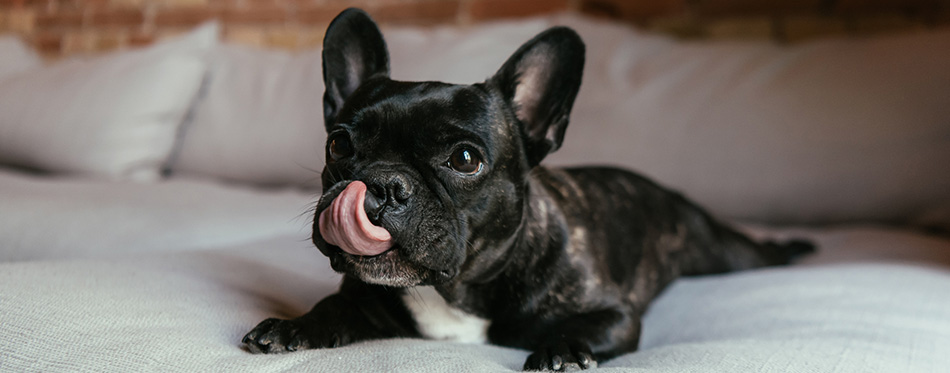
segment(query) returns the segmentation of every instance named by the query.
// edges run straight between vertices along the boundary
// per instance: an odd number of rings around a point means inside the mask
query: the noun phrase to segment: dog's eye
[[[469,148],[463,148],[456,150],[451,156],[448,165],[454,170],[462,174],[472,175],[481,170],[482,166],[481,160],[476,151]]]
[[[351,155],[353,151],[351,143],[349,139],[346,135],[339,135],[332,137],[328,145],[328,152],[332,160],[338,160],[347,157]]]

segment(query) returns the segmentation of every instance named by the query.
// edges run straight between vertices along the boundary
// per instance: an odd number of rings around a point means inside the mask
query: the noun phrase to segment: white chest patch
[[[487,343],[487,329],[490,322],[448,305],[444,298],[431,286],[417,286],[406,291],[402,298],[405,304],[412,314],[422,335],[428,339],[455,341],[465,343]]]

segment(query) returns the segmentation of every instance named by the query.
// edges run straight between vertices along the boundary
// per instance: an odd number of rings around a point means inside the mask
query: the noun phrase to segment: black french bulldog
[[[349,8],[331,23],[324,40],[323,69],[326,88],[324,99],[327,163],[322,175],[324,191],[316,209],[312,241],[344,277],[340,291],[323,299],[308,313],[293,320],[266,319],[242,339],[253,353],[272,353],[341,346],[369,339],[416,337],[490,343],[533,351],[524,365],[525,370],[559,370],[594,367],[598,362],[638,349],[640,319],[652,298],[678,276],[718,273],[788,263],[795,256],[814,250],[807,242],[757,243],[720,223],[687,199],[635,174],[612,168],[551,169],[538,166],[544,157],[561,146],[572,105],[581,83],[585,47],[576,32],[564,27],[551,28],[526,43],[486,82],[473,85],[455,85],[438,82],[405,82],[389,80],[388,52],[380,30],[365,12]]]

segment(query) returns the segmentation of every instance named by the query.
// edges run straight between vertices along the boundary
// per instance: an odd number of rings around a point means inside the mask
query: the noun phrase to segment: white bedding
[[[69,258],[144,252],[200,249],[251,242],[277,236],[308,232],[312,217],[306,212],[312,201],[316,201],[316,194],[287,190],[264,193],[247,188],[218,185],[197,180],[178,179],[152,184],[128,182],[112,182],[93,179],[35,177],[23,174],[0,171],[0,261],[52,258]]]
[[[248,330],[266,317],[293,317],[306,311],[319,299],[334,291],[340,279],[307,240],[307,217],[297,218],[314,197],[304,193],[248,190],[192,181],[176,181],[147,185],[39,179],[19,174],[0,173],[0,197],[4,207],[0,273],[0,371],[323,371],[486,372],[519,370],[528,352],[508,348],[417,340],[373,341],[333,350],[317,350],[277,356],[252,355],[241,348],[240,339]],[[823,250],[800,266],[679,280],[658,299],[646,317],[640,351],[601,364],[604,370],[678,372],[757,371],[761,372],[940,371],[950,364],[950,264],[950,241],[903,230],[867,227],[817,230],[749,228],[762,236],[790,234],[815,238]],[[42,226],[21,225],[19,231],[7,227],[15,221],[41,221],[29,206],[46,206],[45,214],[63,208],[61,216],[51,215]],[[121,250],[121,245],[104,238],[117,232],[131,242],[151,241],[146,250]],[[154,237],[161,230],[179,231],[190,240],[207,243],[186,250],[172,237]],[[70,221],[74,224],[68,240],[51,238]],[[29,240],[43,243],[50,251],[27,251]],[[73,252],[64,258],[67,241]]]

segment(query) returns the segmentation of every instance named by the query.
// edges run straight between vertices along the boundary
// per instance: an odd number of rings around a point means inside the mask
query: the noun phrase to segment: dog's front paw
[[[341,335],[299,319],[291,320],[285,320],[270,318],[261,322],[252,330],[244,336],[243,342],[249,351],[253,353],[282,353],[313,348],[331,348],[341,346]]]
[[[559,341],[540,348],[536,350],[528,357],[523,369],[533,371],[572,371],[592,368],[596,368],[597,364],[588,345],[584,343],[578,342]]]

